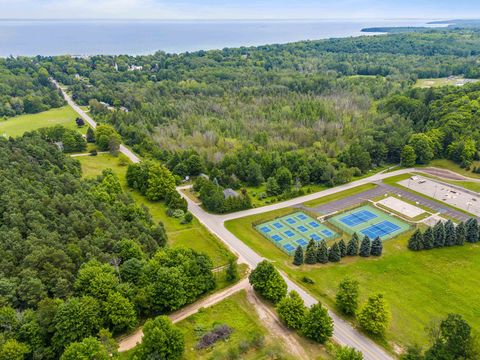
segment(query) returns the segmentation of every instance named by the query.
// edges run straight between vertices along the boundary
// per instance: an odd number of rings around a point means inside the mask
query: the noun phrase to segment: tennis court
[[[295,250],[299,245],[306,248],[311,238],[315,241],[328,240],[332,239],[338,236],[335,232],[311,217],[302,212],[296,212],[255,226],[255,229],[289,255],[293,255]]]
[[[407,223],[395,217],[389,215],[380,210],[368,205],[366,205],[341,214],[333,217],[327,221],[349,234],[353,234],[355,232],[360,235],[367,235],[372,239],[379,237],[383,240],[392,238],[408,230],[410,227]]]

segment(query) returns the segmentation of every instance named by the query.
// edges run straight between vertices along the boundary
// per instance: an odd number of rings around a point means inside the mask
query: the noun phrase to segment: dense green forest
[[[0,59],[0,119],[3,117],[9,117],[26,113],[36,113],[63,105],[64,100],[49,80],[49,75],[46,69],[38,66],[38,62],[30,58],[8,58],[6,59]]]
[[[311,184],[338,185],[381,165],[399,163],[403,156],[418,163],[425,163],[435,157],[449,157],[466,167],[477,154],[476,135],[466,131],[454,137],[440,134],[450,131],[446,127],[454,107],[437,111],[443,99],[472,89],[472,103],[476,102],[472,86],[457,90],[410,90],[416,79],[457,75],[480,77],[479,62],[480,31],[470,30],[433,30],[417,33],[300,42],[288,44],[177,54],[156,53],[148,56],[96,56],[85,59],[62,57],[37,58],[38,62],[53,76],[69,86],[76,101],[89,106],[97,120],[113,125],[128,144],[141,154],[161,160],[174,174],[183,177],[207,173],[220,187],[237,189],[265,184],[267,189],[260,196],[281,196],[285,198],[297,195],[302,187]],[[424,132],[439,146],[428,140],[434,154],[423,156]],[[475,148],[473,155],[458,155],[463,145]],[[118,110],[112,111],[99,102],[108,103]]]
[[[12,354],[25,353],[25,359],[54,359],[59,357],[68,345],[90,336],[103,338],[129,331],[137,324],[138,318],[175,310],[215,287],[210,258],[189,249],[166,249],[166,235],[162,224],[154,224],[146,208],[137,206],[129,195],[123,192],[118,178],[111,171],[106,171],[96,179],[86,181],[81,179],[80,165],[77,161],[65,155],[55,146],[45,141],[39,133],[34,132],[17,139],[0,139],[0,187],[2,191],[0,205],[1,214],[0,221],[0,358],[7,359]]]

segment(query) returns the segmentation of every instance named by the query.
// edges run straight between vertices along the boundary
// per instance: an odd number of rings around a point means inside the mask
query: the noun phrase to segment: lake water
[[[73,21],[45,20],[0,20],[0,56],[21,55],[61,55],[128,54],[135,55],[152,53],[158,50],[173,53],[199,50],[220,49],[226,47],[250,46],[308,40],[365,35],[360,30],[366,27],[389,26],[424,26],[427,21],[404,20],[366,21],[215,21],[153,21],[107,20]]]

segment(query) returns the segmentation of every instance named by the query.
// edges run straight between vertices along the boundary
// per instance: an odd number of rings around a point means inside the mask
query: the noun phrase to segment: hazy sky
[[[0,18],[138,18],[161,19],[251,19],[328,18],[461,18],[480,18],[480,0],[0,0]]]

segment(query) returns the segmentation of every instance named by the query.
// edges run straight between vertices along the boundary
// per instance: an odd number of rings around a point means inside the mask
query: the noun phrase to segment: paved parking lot
[[[406,190],[382,183],[377,183],[377,187],[373,189],[357,194],[329,203],[312,208],[306,208],[302,205],[298,207],[302,208],[309,209],[323,215],[329,214],[340,211],[346,208],[352,207],[383,195],[391,193],[399,195],[404,198],[414,202],[418,202],[419,204],[427,207],[439,213],[447,215],[460,221],[468,220],[469,216],[459,211],[453,209],[429,199],[410,192]]]

